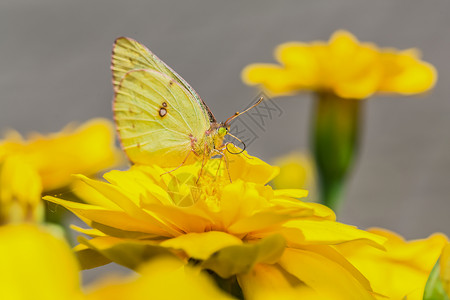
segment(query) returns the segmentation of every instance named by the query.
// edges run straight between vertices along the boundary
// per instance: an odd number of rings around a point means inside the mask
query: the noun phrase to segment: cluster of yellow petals
[[[9,132],[4,140],[0,140],[0,204],[1,208],[0,223],[24,220],[34,220],[39,219],[41,208],[41,196],[42,192],[58,189],[70,184],[73,180],[72,173],[78,173],[92,175],[119,162],[120,155],[114,146],[114,131],[112,125],[109,121],[101,119],[95,119],[76,128],[69,126],[58,133],[46,135],[34,134],[25,140],[16,132]]]
[[[386,237],[387,241],[384,245],[387,251],[379,251],[363,244],[356,243],[350,246],[346,245],[339,245],[338,248],[343,255],[356,267],[364,274],[371,283],[374,290],[390,299],[398,299],[421,300],[423,296],[425,285],[432,269],[439,257],[444,247],[448,242],[447,237],[442,234],[436,233],[425,239],[409,241],[405,241],[402,237],[390,231],[384,229],[374,228],[367,231]]]
[[[284,95],[296,93],[305,90],[334,93],[342,98],[365,99],[378,92],[383,93],[415,94],[425,92],[434,86],[437,76],[435,68],[430,64],[420,60],[420,54],[415,48],[402,51],[391,48],[380,49],[371,43],[360,43],[351,33],[341,30],[334,33],[328,42],[317,41],[310,43],[290,42],[279,45],[274,54],[281,65],[269,64],[251,64],[244,69],[242,76],[245,83],[252,85],[261,85],[265,90],[274,95]]]
[[[89,225],[91,229],[76,228],[92,238],[79,238],[80,244],[75,248],[83,268],[92,268],[112,261],[134,269],[150,258],[162,255],[175,256],[187,262],[194,262],[199,267],[213,271],[223,278],[236,277],[247,299],[256,299],[267,286],[290,294],[295,287],[296,293],[313,292],[322,297],[333,299],[374,299],[369,281],[335,249],[336,245],[358,241],[376,248],[382,248],[384,238],[335,221],[335,213],[326,207],[319,204],[303,202],[297,199],[307,195],[306,191],[293,189],[275,190],[265,184],[279,172],[277,168],[270,166],[255,157],[249,157],[245,153],[240,155],[229,155],[228,171],[218,159],[212,159],[202,168],[201,163],[185,165],[170,173],[161,175],[166,171],[156,166],[133,165],[128,171],[111,171],[103,176],[108,182],[97,181],[82,176],[74,191],[86,203],[78,203],[47,196],[46,200],[59,204],[73,212]]]
[[[161,258],[142,265],[139,271],[140,276],[134,276],[113,280],[103,279],[101,283],[94,283],[87,291],[83,291],[81,287],[79,267],[73,252],[62,238],[57,238],[50,229],[27,224],[10,225],[0,226],[0,263],[2,272],[0,272],[0,299],[17,300],[26,300],[30,299],[41,300],[102,300],[127,299],[131,300],[152,299],[170,300],[175,299],[209,299],[228,300],[232,298],[217,288],[210,278],[200,273],[198,269],[187,267],[180,261],[172,258]]]

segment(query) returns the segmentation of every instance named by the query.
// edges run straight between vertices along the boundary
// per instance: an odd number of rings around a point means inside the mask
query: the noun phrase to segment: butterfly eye
[[[220,127],[218,130],[218,134],[221,136],[225,136],[228,132],[227,128],[225,127]]]

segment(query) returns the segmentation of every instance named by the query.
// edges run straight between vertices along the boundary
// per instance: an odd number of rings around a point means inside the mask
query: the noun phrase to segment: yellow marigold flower
[[[23,161],[21,157],[16,155],[10,155],[0,163],[0,224],[7,223],[14,223],[26,221],[37,221],[43,218],[43,206],[41,201],[42,185],[40,177],[35,168],[29,164]]]
[[[334,299],[373,299],[369,282],[347,261],[334,249],[335,245],[359,241],[379,248],[384,238],[335,221],[335,215],[331,210],[319,204],[302,202],[296,199],[308,195],[305,190],[275,190],[266,185],[279,171],[255,157],[247,158],[243,155],[229,156],[229,171],[232,181],[228,178],[226,169],[213,158],[202,168],[200,163],[183,166],[169,174],[161,175],[166,171],[155,165],[151,166],[134,165],[129,171],[111,171],[103,176],[109,183],[102,182],[79,176],[84,187],[74,191],[87,203],[77,203],[47,196],[46,200],[62,205],[77,215],[92,228],[78,230],[93,237],[89,239],[79,237],[81,244],[76,247],[77,253],[84,268],[92,268],[112,261],[134,269],[151,257],[162,254],[174,255],[213,272],[223,279],[236,278],[245,296],[250,297],[269,284],[274,287],[307,286],[322,296]],[[201,169],[202,177],[197,177]]]
[[[281,65],[267,64],[253,64],[248,66],[243,70],[242,77],[245,83],[252,85],[261,85],[269,92],[275,95],[291,94],[305,90],[331,92],[342,98],[364,99],[377,92],[408,94],[414,94],[426,91],[433,87],[437,77],[435,68],[430,64],[420,60],[420,53],[414,49],[400,51],[390,48],[380,49],[371,43],[360,43],[350,32],[339,30],[333,34],[328,42],[317,41],[309,44],[297,42],[289,42],[278,46],[274,55]]]
[[[1,268],[0,277],[0,299],[19,300],[37,299],[42,300],[58,300],[65,299],[69,300],[82,299],[79,276],[79,267],[71,249],[63,240],[58,239],[43,229],[26,224],[10,225],[0,226],[0,264]]]
[[[112,124],[108,121],[104,119],[95,119],[86,123],[75,129],[70,125],[58,133],[50,134],[46,136],[34,133],[26,141],[16,132],[10,132],[3,141],[0,142],[0,161],[2,161],[11,154],[18,155],[27,163],[36,169],[40,176],[42,181],[43,189],[46,191],[57,189],[65,186],[72,182],[71,174],[78,173],[92,175],[103,169],[110,167],[118,161],[119,153],[114,147],[114,132]]]
[[[73,252],[64,241],[54,236],[46,229],[28,224],[0,226],[0,263],[1,267],[0,278],[0,299],[15,300],[28,300],[32,299],[41,300],[102,300],[127,299],[131,300],[150,299],[233,299],[217,288],[212,281],[197,269],[185,267],[181,261],[167,257],[155,260],[143,265],[139,270],[140,276],[124,278],[120,281],[116,281],[101,279],[103,287],[93,287],[90,292],[84,294],[81,289],[79,274],[79,267]]]
[[[307,189],[311,194],[311,190],[315,190],[315,182],[314,164],[312,159],[307,154],[299,152],[294,152],[276,159],[273,164],[280,167],[280,173],[272,181],[272,185],[277,189]]]
[[[137,278],[122,280],[115,282],[109,280],[101,287],[96,287],[93,291],[88,293],[87,300],[132,300],[153,299],[164,300],[185,299],[208,300],[212,299],[223,300],[230,300],[234,299],[218,288],[211,279],[204,274],[200,273],[198,269],[187,267],[180,261],[176,259],[167,257],[162,257],[151,261],[140,268]]]
[[[398,235],[392,232],[382,229],[375,228],[368,231],[385,237],[389,240],[385,243],[386,251],[381,251],[362,245],[339,245],[338,248],[343,255],[366,276],[371,283],[374,290],[379,293],[392,299],[403,299],[407,298],[409,300],[422,299],[427,279],[443,248],[448,242],[447,237],[442,234],[434,234],[427,238],[422,240],[406,241]]]
[[[119,161],[119,153],[114,147],[114,133],[113,128],[109,121],[98,119],[89,122],[75,129],[68,127],[61,132],[44,136],[34,133],[28,140],[24,140],[17,132],[10,132],[5,139],[0,142],[0,223],[29,220],[38,220],[42,218],[41,193],[64,187],[73,181],[71,174],[76,173],[91,175],[111,166]]]

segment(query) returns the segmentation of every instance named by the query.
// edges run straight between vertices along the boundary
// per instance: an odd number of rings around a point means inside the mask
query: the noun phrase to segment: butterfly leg
[[[229,169],[229,163],[228,159],[225,154],[226,153],[222,153],[222,155],[224,159],[227,172],[229,180],[230,180],[230,183],[232,183],[232,181]]]
[[[197,184],[201,177],[203,172],[203,169],[206,163],[206,154],[207,148],[208,146],[206,142],[205,142],[204,146],[204,150],[203,152],[201,168],[200,169],[197,180],[196,179],[196,184]]]
[[[216,173],[215,180],[217,180],[219,173],[221,165],[223,158],[223,156],[220,152],[221,157],[219,161],[219,163]]]
[[[225,165],[230,183],[232,183],[231,174],[230,176],[229,167],[229,163],[228,159],[225,154],[223,150],[227,148],[221,148],[221,150],[219,150],[215,149],[214,153],[221,156],[221,157],[218,169],[216,173],[216,178],[217,178],[219,170],[220,170],[220,166],[223,159],[225,161]]]

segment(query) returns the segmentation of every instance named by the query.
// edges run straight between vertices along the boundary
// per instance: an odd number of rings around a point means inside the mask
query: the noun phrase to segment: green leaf
[[[443,285],[440,276],[440,271],[439,260],[438,260],[432,270],[427,281],[424,292],[423,300],[449,300],[449,298],[446,293],[443,287]]]
[[[86,246],[94,252],[86,250],[79,251],[78,256],[82,268],[85,269],[95,267],[96,261],[100,256],[104,256],[100,263],[111,261],[134,270],[140,266],[143,263],[157,256],[163,255],[174,256],[168,249],[141,241],[137,241],[113,238],[109,237],[102,237],[94,238],[89,240],[81,236],[78,239],[80,243]],[[94,255],[96,251],[100,255]]]
[[[234,275],[250,271],[256,263],[264,263],[273,264],[280,258],[283,253],[286,246],[286,242],[283,236],[279,234],[275,234],[262,239],[256,243],[239,245],[226,247],[216,252],[209,258],[202,263],[202,268],[208,269],[213,271],[223,278],[228,278]]]

